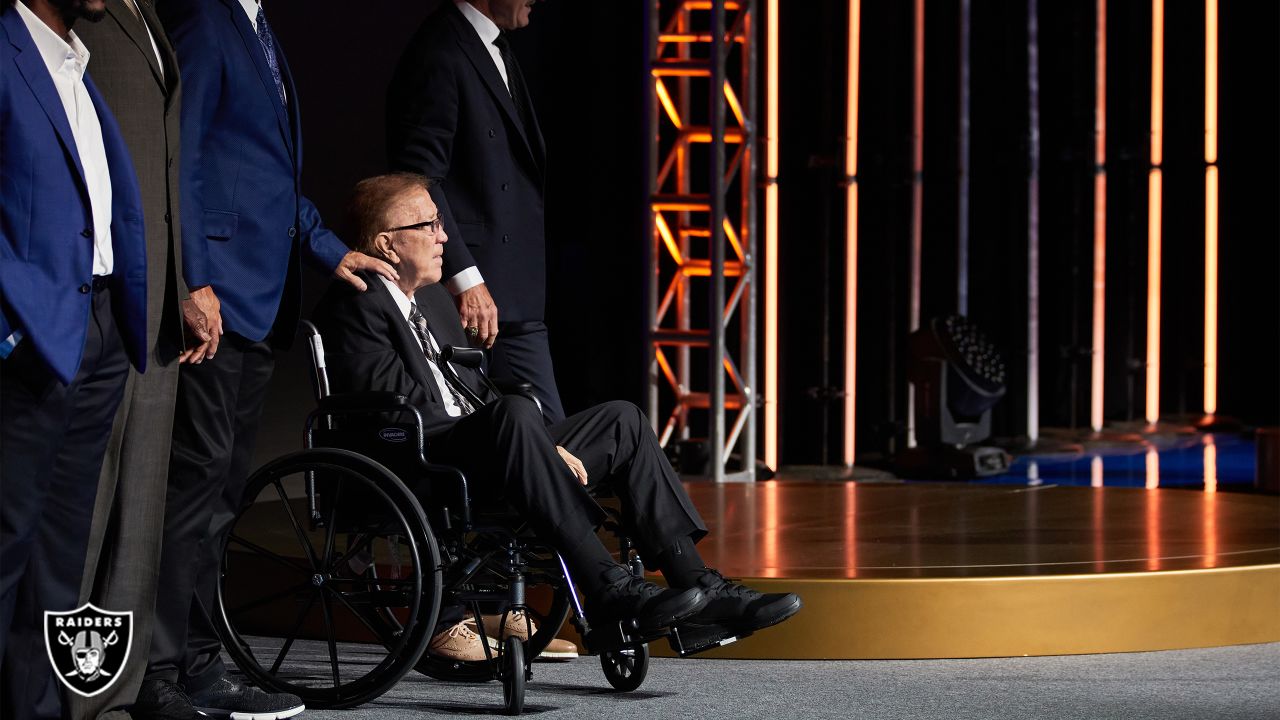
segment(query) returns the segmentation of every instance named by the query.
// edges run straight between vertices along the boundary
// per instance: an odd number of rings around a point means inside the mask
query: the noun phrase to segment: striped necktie
[[[470,415],[475,409],[472,405],[458,390],[453,384],[450,371],[442,361],[432,342],[429,334],[427,321],[414,302],[410,307],[409,321],[422,347],[427,360],[436,365],[445,380],[445,384],[449,391],[454,401],[462,411],[463,415]]]

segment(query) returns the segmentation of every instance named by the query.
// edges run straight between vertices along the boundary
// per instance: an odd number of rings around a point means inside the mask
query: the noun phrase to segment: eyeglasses
[[[438,216],[434,219],[417,223],[388,229],[383,232],[392,232],[404,230],[424,229],[433,234],[437,233],[440,229],[442,225],[442,218]]]

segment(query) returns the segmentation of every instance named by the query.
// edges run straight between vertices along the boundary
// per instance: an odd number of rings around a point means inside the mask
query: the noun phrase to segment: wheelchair
[[[682,656],[708,648],[684,649],[674,628],[656,637],[640,633],[634,622],[593,626],[588,622],[566,564],[555,551],[537,539],[510,507],[483,503],[470,496],[468,478],[457,469],[427,461],[422,416],[403,396],[387,392],[329,393],[322,340],[315,326],[303,320],[299,327],[309,342],[317,407],[306,418],[303,449],[270,462],[251,475],[227,538],[213,615],[228,654],[245,675],[264,689],[298,695],[309,707],[348,709],[381,696],[411,670],[442,680],[465,682],[501,681],[506,713],[521,714],[532,660],[553,640],[570,614],[588,654],[597,655],[608,683],[619,692],[636,690],[647,676],[650,642],[666,636]],[[444,607],[460,607],[473,618],[487,655],[482,662],[452,662],[425,653]],[[485,609],[500,613],[500,629],[513,613],[523,613],[528,639],[489,636],[480,616]],[[618,538],[621,560],[639,577],[644,573],[639,554],[613,511],[604,526]],[[455,363],[478,364],[479,351],[447,349]]]

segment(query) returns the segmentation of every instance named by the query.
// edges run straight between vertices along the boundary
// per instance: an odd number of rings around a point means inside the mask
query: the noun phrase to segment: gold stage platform
[[[764,591],[789,590],[802,595],[806,607],[789,622],[698,657],[796,659],[947,658],[1124,652],[1280,641],[1280,499],[1271,496],[1170,489],[772,481],[753,484],[689,484],[688,489],[712,531],[700,547],[708,562]],[[670,653],[655,642],[655,654]]]

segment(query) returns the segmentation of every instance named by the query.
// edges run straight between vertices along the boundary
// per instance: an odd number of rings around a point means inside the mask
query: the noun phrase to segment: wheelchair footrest
[[[725,626],[712,624],[713,625],[686,625],[682,627],[672,627],[667,636],[670,647],[680,657],[685,657],[730,644],[754,634],[750,632],[740,633]]]
[[[587,633],[583,636],[583,643],[589,655],[598,655],[602,653],[645,644],[666,637],[669,631],[665,630],[647,633],[642,633],[634,626],[634,622],[620,622],[607,625],[601,625],[591,626]]]

